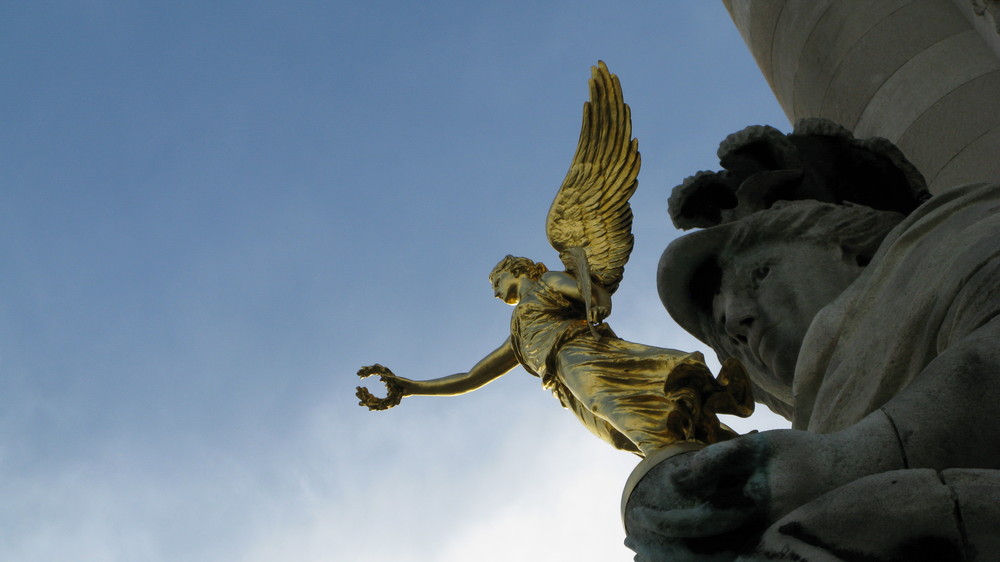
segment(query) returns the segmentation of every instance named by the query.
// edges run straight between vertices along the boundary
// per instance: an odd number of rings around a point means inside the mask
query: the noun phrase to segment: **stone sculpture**
[[[971,0],[974,12],[977,16],[991,19],[993,23],[995,31],[1000,35],[1000,3],[996,0]]]
[[[628,342],[617,337],[604,320],[611,313],[611,295],[619,285],[633,245],[629,200],[636,187],[640,161],[636,140],[631,137],[630,108],[623,102],[619,80],[600,62],[590,81],[591,101],[585,104],[580,139],[571,167],[550,209],[545,230],[552,245],[558,252],[567,271],[548,271],[543,264],[511,256],[504,258],[489,276],[496,297],[513,306],[510,338],[467,372],[428,381],[415,381],[399,377],[380,365],[362,368],[359,376],[379,375],[390,391],[388,397],[380,400],[358,386],[362,406],[380,410],[397,404],[405,395],[454,395],[477,389],[520,365],[543,381],[565,407],[571,409],[588,429],[617,448],[645,456],[675,442],[693,440],[708,444],[736,436],[717,420],[716,413],[750,416],[753,405],[745,372],[737,361],[726,361],[718,378],[713,378],[700,353],[690,353]]]
[[[678,227],[706,227],[672,242],[661,259],[658,286],[664,305],[678,323],[725,358],[736,357],[746,364],[757,399],[791,420],[794,428],[746,435],[651,466],[623,505],[628,541],[638,560],[998,560],[1000,555],[1000,430],[988,417],[1000,399],[1000,185],[968,184],[929,198],[920,175],[889,142],[877,139],[861,140],[826,120],[805,120],[788,136],[768,127],[752,127],[730,137],[720,146],[721,173],[700,173],[677,188],[669,203]]]

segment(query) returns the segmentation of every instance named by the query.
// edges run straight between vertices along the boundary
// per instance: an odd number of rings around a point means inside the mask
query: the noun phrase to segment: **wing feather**
[[[592,278],[613,293],[620,282],[634,243],[631,231],[632,213],[629,201],[637,186],[637,177],[641,162],[637,141],[632,137],[631,114],[629,107],[624,103],[618,78],[610,72],[602,61],[593,70],[589,81],[590,101],[584,104],[580,137],[570,168],[549,210],[546,229],[550,243],[558,252],[568,271],[574,271],[579,268],[570,255],[570,248],[583,248]]]

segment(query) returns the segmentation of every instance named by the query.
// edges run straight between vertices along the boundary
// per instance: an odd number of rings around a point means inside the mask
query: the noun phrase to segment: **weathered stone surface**
[[[959,518],[962,533],[966,537],[969,548],[965,558],[972,560],[986,560],[995,559],[1000,550],[1000,531],[998,533],[997,502],[1000,497],[1000,474],[993,470],[975,470],[949,469],[941,473],[942,480],[952,489],[956,506],[960,506],[956,514]]]
[[[625,513],[631,547],[645,560],[813,560],[1000,560],[1000,541],[993,536],[1000,523],[1000,427],[984,420],[1000,400],[1000,184],[978,183],[948,189],[911,210],[890,209],[871,202],[826,197],[840,188],[782,190],[765,205],[732,206],[729,198],[715,225],[674,240],[664,253],[657,278],[661,297],[674,320],[725,358],[736,357],[748,367],[757,399],[793,421],[793,429],[747,435],[674,459],[651,471],[636,488]],[[801,162],[770,129],[755,128],[745,137],[762,139],[778,148],[756,150],[750,160],[730,157],[747,139],[739,136],[724,142],[721,152],[734,193],[758,189],[759,162]],[[838,146],[820,143],[809,159],[821,158],[825,146],[835,171],[820,178],[846,174],[865,159],[842,159]],[[814,127],[820,136],[832,129]]]
[[[896,560],[903,561],[946,561],[962,559],[964,542],[955,510],[951,487],[945,485],[935,471],[926,469],[893,471],[862,478],[822,496],[790,513],[769,528],[758,545],[737,560],[744,561],[761,560],[812,561]]]
[[[906,131],[896,142],[927,178],[936,179],[943,168],[970,144],[1000,125],[1000,68],[991,72],[977,77],[950,92],[935,103],[908,127]],[[969,170],[969,175],[981,181],[994,179],[986,175],[995,162],[995,158],[977,164]],[[937,187],[931,191],[940,192],[953,186],[944,186],[937,182]]]
[[[952,0],[958,9],[962,12],[993,51],[1000,59],[1000,0]]]
[[[907,128],[944,96],[971,80],[998,69],[996,62],[989,57],[968,57],[969,52],[982,48],[980,36],[970,29],[952,35],[935,43],[907,61],[873,92],[866,104],[859,106],[862,111],[860,117],[853,115],[834,116],[835,122],[856,123],[853,127],[855,134],[862,136],[878,135],[898,139],[905,133]],[[952,60],[969,58],[967,65],[951,65]],[[852,80],[852,76],[845,76],[844,80]],[[928,80],[927,76],[934,76],[934,80]]]
[[[822,0],[806,2],[787,0],[723,0],[791,123],[803,118],[822,117],[836,121],[860,136],[880,136],[897,143],[926,177],[934,194],[955,185],[936,178],[946,165],[989,130],[999,125],[1000,114],[993,107],[1000,96],[1000,85],[981,78],[1000,69],[1000,37],[995,28],[996,1],[972,0]],[[961,181],[1000,181],[992,159],[964,162],[967,175]],[[973,4],[990,7],[979,11]]]
[[[887,81],[891,80],[913,60],[927,57],[926,52],[957,35],[970,30],[968,24],[951,4],[937,0],[921,0],[909,2],[879,19],[873,20],[865,34],[857,39],[843,55],[822,96],[821,104],[813,113],[833,120],[854,130],[860,114],[871,104],[875,95],[883,91]],[[923,88],[901,92],[894,101],[900,106],[908,105],[910,97],[924,97]],[[903,120],[905,114],[893,105],[891,111],[879,113],[886,124]],[[952,64],[956,60],[966,61],[969,55],[965,52],[945,63],[951,72],[969,73],[963,65]],[[877,135],[892,139],[888,131],[880,130]],[[982,48],[981,41],[976,41],[975,48]],[[840,16],[856,19],[845,13]],[[934,72],[948,72],[942,68]],[[874,6],[883,2],[872,2]],[[866,136],[870,133],[857,133]]]

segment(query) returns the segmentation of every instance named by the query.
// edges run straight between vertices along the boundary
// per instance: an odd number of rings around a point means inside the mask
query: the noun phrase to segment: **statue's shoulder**
[[[570,273],[563,271],[548,271],[541,276],[539,283],[546,291],[557,294],[564,299],[578,299],[580,292],[579,285],[575,277]]]
[[[1000,184],[987,182],[960,185],[946,190],[933,196],[907,216],[885,240],[882,245],[889,245],[906,236],[921,238],[932,237],[942,233],[947,236],[948,228],[960,223],[966,226],[983,219],[995,219],[998,214],[998,203],[1000,203]]]
[[[541,282],[553,288],[565,286],[570,287],[576,287],[576,279],[568,273],[564,271],[546,271],[541,277]]]

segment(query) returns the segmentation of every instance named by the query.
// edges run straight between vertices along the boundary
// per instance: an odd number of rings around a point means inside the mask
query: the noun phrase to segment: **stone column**
[[[852,130],[857,137],[882,136],[896,143],[925,176],[932,192],[938,192],[951,186],[977,181],[1000,181],[1000,39],[995,0],[723,0],[733,19],[789,119],[824,116]]]

